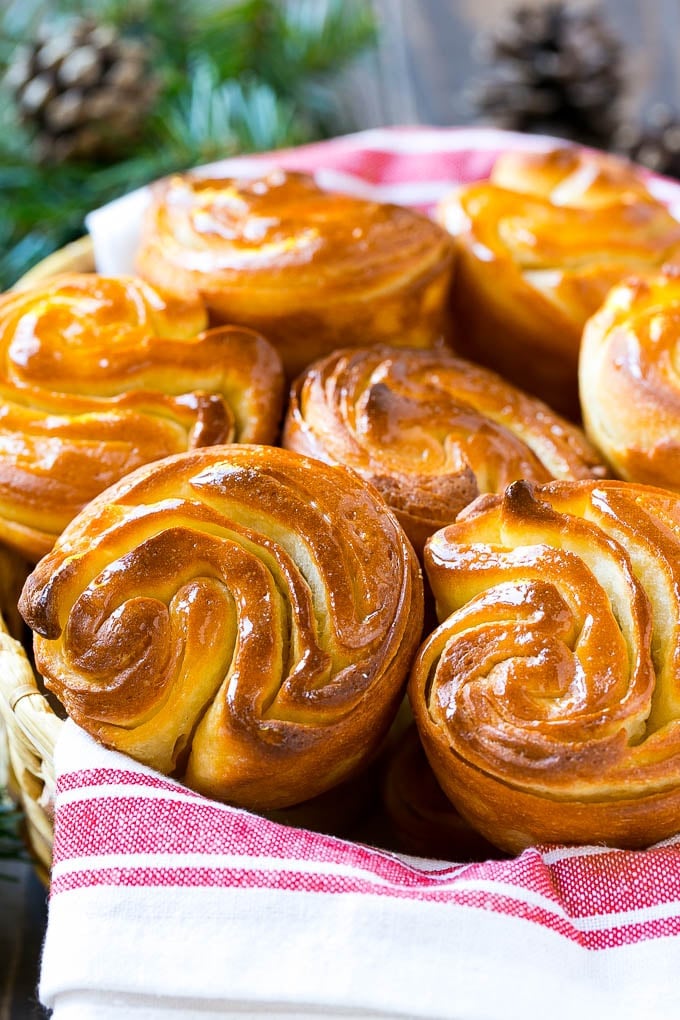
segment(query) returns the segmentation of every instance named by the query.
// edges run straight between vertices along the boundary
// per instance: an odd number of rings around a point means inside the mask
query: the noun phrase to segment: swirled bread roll
[[[494,848],[464,820],[442,791],[427,760],[415,725],[411,724],[394,747],[385,766],[382,788],[382,799],[392,841],[397,851],[424,857],[461,861],[482,860],[494,855]]]
[[[358,770],[378,746],[396,713],[422,629],[423,591],[417,559],[396,520],[370,486],[344,468],[327,466],[276,447],[233,445],[180,454],[143,467],[98,497],[74,520],[25,583],[19,609],[35,633],[36,665],[71,717],[98,739],[210,796],[255,809],[281,808],[316,796]]]
[[[631,164],[616,157],[564,145],[545,153],[513,153],[499,158],[489,180],[457,188],[440,205],[438,217],[456,239],[457,259],[452,295],[457,351],[499,371],[505,378],[535,394],[568,417],[578,418],[578,355],[583,325],[602,303],[609,289],[630,272],[658,268],[666,261],[680,258],[680,225],[649,190],[641,173]]]
[[[442,622],[421,647],[408,684],[411,705],[428,758],[443,789],[473,826],[500,848],[515,852],[534,842],[603,843],[627,847],[644,847],[680,831],[680,497],[662,489],[611,480],[600,482],[513,483],[503,495],[480,497],[455,523],[434,535],[426,550],[426,566]]]
[[[47,552],[70,519],[96,494],[139,465],[189,448],[233,441],[270,443],[278,433],[283,399],[283,373],[277,353],[261,336],[241,328],[206,329],[207,317],[202,303],[163,298],[142,280],[76,274],[58,277],[39,286],[0,297],[0,523],[0,538],[34,561]]]
[[[536,481],[603,476],[604,466],[579,429],[554,414],[543,402],[525,395],[491,371],[443,352],[378,346],[339,350],[315,363],[292,384],[282,440],[283,445],[319,459],[348,465],[377,487],[395,513],[418,552],[431,533],[454,520],[459,511],[481,493],[501,491],[514,479],[525,478]]]
[[[260,329],[278,348],[290,378],[317,357],[338,347],[398,337],[400,343],[426,348],[440,341],[447,328],[446,302],[452,267],[452,242],[445,231],[428,218],[409,209],[322,190],[310,175],[279,170],[257,179],[204,178],[189,174],[176,175],[156,184],[136,260],[139,273],[168,293],[185,296],[200,292],[215,322],[228,321]]]
[[[612,290],[601,309],[586,323],[580,355],[579,378],[584,426],[620,478],[680,491],[680,376],[677,353],[680,340],[680,276],[670,268],[666,273],[629,279]]]

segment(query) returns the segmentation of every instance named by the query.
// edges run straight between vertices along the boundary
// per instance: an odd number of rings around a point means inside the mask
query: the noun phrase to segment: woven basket
[[[44,881],[48,881],[52,853],[55,777],[53,754],[56,740],[63,723],[50,706],[39,678],[35,675],[24,646],[9,634],[5,621],[0,614],[0,785],[6,786],[24,812],[26,839],[34,858],[37,872]],[[34,267],[15,285],[15,289],[22,289],[64,272],[94,272],[94,258],[90,237],[84,237],[54,253]],[[6,571],[11,568],[0,562],[0,570]]]
[[[86,235],[50,255],[31,269],[15,284],[13,289],[18,290],[40,283],[51,277],[67,272],[93,272],[95,268],[93,248],[91,238]]]
[[[22,645],[8,634],[0,616],[0,712],[1,726],[4,732],[0,735],[5,745],[5,768],[7,775],[2,779],[24,811],[27,841],[34,856],[38,873],[46,881],[51,863],[55,780],[53,753],[56,740],[63,723],[52,710],[41,690]]]

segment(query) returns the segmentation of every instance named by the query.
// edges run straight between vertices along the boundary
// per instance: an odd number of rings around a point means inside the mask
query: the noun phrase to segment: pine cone
[[[615,150],[636,162],[658,173],[680,179],[680,118],[677,112],[664,103],[656,103],[648,111],[639,123],[623,123],[615,136],[614,145]]]
[[[478,57],[490,65],[489,75],[473,86],[471,100],[476,110],[499,126],[516,130],[554,134],[587,144],[607,146],[617,125],[617,107],[622,90],[621,47],[597,11],[571,8],[566,2],[554,2],[538,7],[522,5],[513,10],[493,33],[478,40]]]
[[[121,151],[138,133],[150,109],[157,92],[157,85],[151,73],[148,49],[141,41],[122,37],[113,27],[98,23],[90,18],[77,18],[56,29],[44,25],[33,42],[17,52],[6,74],[5,82],[13,94],[21,121],[34,130],[38,157],[50,162],[63,162],[69,160],[112,160],[119,156]]]

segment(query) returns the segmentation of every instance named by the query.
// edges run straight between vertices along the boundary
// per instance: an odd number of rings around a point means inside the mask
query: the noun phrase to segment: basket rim
[[[36,264],[19,278],[13,286],[11,290],[21,290],[34,286],[62,273],[91,273],[95,271],[95,259],[93,243],[90,235],[86,234],[52,253]]]
[[[39,688],[38,681],[22,644],[10,635],[0,613],[0,721],[7,744],[9,775],[3,778],[23,809],[28,833],[28,842],[40,865],[39,874],[44,878],[44,869],[49,868],[51,859],[52,823],[56,781],[54,765],[54,749],[64,723],[53,710]]]
[[[64,722],[53,710],[40,688],[40,682],[20,641],[12,637],[0,611],[0,732],[0,737],[6,744],[6,761],[1,762],[5,775],[0,775],[0,782],[6,786],[23,811],[27,842],[34,858],[35,870],[41,879],[48,885],[52,854],[54,802],[56,790],[56,776],[54,764],[54,750]],[[92,238],[86,234],[52,253],[25,273],[12,287],[13,291],[29,288],[62,273],[90,273],[96,271]]]

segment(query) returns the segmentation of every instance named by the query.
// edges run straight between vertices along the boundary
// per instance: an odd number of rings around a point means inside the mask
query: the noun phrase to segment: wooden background
[[[505,0],[372,0],[382,27],[379,47],[355,69],[343,88],[343,95],[357,128],[406,123],[449,125],[469,123],[475,118],[465,96],[472,80],[481,70],[475,59],[475,40],[480,31],[493,25],[513,4]],[[600,6],[625,47],[629,111],[634,114],[658,99],[674,105],[680,101],[680,3],[676,0],[603,0]],[[8,881],[0,880],[0,1020],[27,1020],[44,1015],[35,997],[40,946],[46,917],[46,893],[29,865],[0,865],[0,872],[8,873]]]

